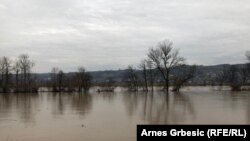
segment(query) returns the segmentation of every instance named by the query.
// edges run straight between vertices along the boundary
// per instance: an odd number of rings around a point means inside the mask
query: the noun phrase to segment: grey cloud
[[[250,12],[249,1],[245,0],[236,1],[234,0],[172,0],[52,0],[0,0],[0,56],[9,56],[13,58],[17,56],[21,53],[29,53],[36,63],[36,71],[43,72],[49,71],[54,66],[60,67],[68,71],[72,71],[80,65],[84,65],[88,70],[111,69],[125,68],[129,64],[135,65],[142,59],[146,57],[146,52],[149,47],[166,38],[173,40],[175,47],[180,49],[180,53],[191,63],[201,64],[238,63],[245,61],[244,52],[249,49],[250,26]]]

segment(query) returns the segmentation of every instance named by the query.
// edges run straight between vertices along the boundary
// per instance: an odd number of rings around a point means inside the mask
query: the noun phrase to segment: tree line
[[[57,92],[71,92],[75,91],[80,92],[87,92],[91,86],[92,82],[92,78],[89,74],[84,68],[85,67],[79,67],[77,72],[75,72],[69,75],[70,74],[65,74],[63,71],[58,68],[52,68],[52,70],[50,74],[50,79],[45,82],[40,82],[36,75],[32,70],[35,65],[34,61],[30,59],[29,55],[25,54],[20,54],[17,59],[13,60],[7,57],[4,57],[0,58],[0,92],[3,93],[11,93],[9,92],[18,93],[31,93],[38,92],[39,87],[44,87],[44,86],[48,88],[48,91]]]
[[[47,81],[46,86],[53,92],[87,92],[90,88],[92,84],[92,79],[91,75],[87,72],[86,71],[84,67],[79,67],[77,72],[76,72],[69,74],[66,75],[61,69],[55,67],[53,68],[52,69],[50,75],[50,80]]]
[[[222,68],[219,73],[217,73],[215,85],[224,86],[226,86],[225,85],[230,87],[232,91],[238,91],[243,89],[248,90],[249,90],[250,82],[250,53],[248,50],[245,55],[248,62],[245,64],[240,66],[238,65],[227,65]]]
[[[4,93],[13,92],[36,92],[37,90],[37,86],[35,82],[36,81],[36,77],[35,76],[32,72],[32,68],[33,68],[35,64],[34,63],[29,57],[27,54],[22,54],[15,60],[11,60],[10,58],[6,57],[4,57],[0,58],[0,75],[1,73],[0,80],[0,91]]]
[[[162,90],[169,92],[170,90],[178,92],[185,85],[191,84],[192,80],[196,74],[197,66],[195,65],[187,65],[186,59],[179,55],[179,50],[173,48],[173,42],[169,40],[163,40],[153,47],[149,48],[145,58],[136,67],[129,65],[126,71],[126,75],[123,77],[121,82],[117,82],[110,77],[102,82],[93,82],[92,77],[89,72],[86,71],[84,67],[78,67],[77,72],[65,73],[61,68],[54,67],[49,74],[49,79],[44,81],[38,79],[35,72],[33,70],[35,64],[27,54],[21,54],[15,59],[11,59],[7,57],[0,57],[0,93],[7,93],[11,92],[20,93],[25,93],[38,92],[39,87],[45,87],[52,92],[86,92],[93,86],[99,86],[98,92],[113,92],[116,86],[124,86],[130,91],[154,91],[155,87],[162,87]],[[249,62],[241,66],[235,65],[225,65],[220,71],[216,73],[216,78],[213,83],[213,85],[224,86],[230,86],[233,91],[245,89],[245,86],[250,86],[250,52],[246,52],[246,58]]]

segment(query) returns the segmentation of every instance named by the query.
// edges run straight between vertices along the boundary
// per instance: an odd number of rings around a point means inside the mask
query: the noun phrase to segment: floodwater
[[[131,93],[119,91],[112,93],[97,93],[93,91],[87,94],[69,93],[55,93],[41,92],[37,94],[0,94],[0,141],[119,141],[136,141],[136,125],[139,124],[250,124],[250,92],[237,92],[212,90],[214,88],[202,87],[190,87],[185,89],[180,93],[175,93],[165,94],[161,92],[149,93]]]

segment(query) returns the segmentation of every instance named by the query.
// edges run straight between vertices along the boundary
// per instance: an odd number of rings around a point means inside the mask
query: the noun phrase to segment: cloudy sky
[[[0,0],[0,56],[8,56],[14,59],[20,54],[27,53],[36,63],[35,70],[38,72],[49,72],[53,66],[58,67],[66,71],[73,71],[79,66],[84,66],[89,70],[97,70],[125,68],[130,64],[137,65],[146,55],[148,48],[154,45],[159,41],[166,39],[171,39],[174,43],[174,47],[180,49],[180,54],[187,59],[187,63],[209,65],[224,63],[239,63],[245,61],[244,52],[250,49],[250,0]]]

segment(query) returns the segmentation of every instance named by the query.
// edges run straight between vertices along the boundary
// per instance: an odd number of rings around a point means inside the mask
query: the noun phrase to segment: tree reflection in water
[[[92,98],[91,94],[87,93],[52,93],[47,95],[49,100],[53,100],[51,101],[52,107],[52,112],[55,117],[66,114],[64,113],[67,112],[77,112],[74,114],[82,115],[80,116],[85,116],[85,114],[89,112],[92,107]]]
[[[224,106],[231,109],[231,110],[237,112],[234,110],[239,109],[243,109],[241,110],[246,111],[246,123],[250,123],[250,96],[248,91],[229,91],[226,90],[222,91],[215,91],[214,93],[218,94],[216,98],[219,99],[222,97],[223,102],[222,100]],[[240,119],[243,116],[239,116]]]
[[[76,111],[77,113],[78,114],[82,116],[85,116],[85,114],[89,113],[92,108],[93,103],[92,100],[93,102],[92,98],[93,99],[91,94],[87,93],[77,93],[73,95],[72,94],[72,99],[71,106],[72,110]]]
[[[105,101],[109,102],[109,103],[113,102],[115,98],[117,95],[117,93],[115,92],[100,92],[102,93],[98,93],[96,96],[100,98]]]
[[[38,94],[33,93],[31,94],[14,93],[12,94],[0,94],[0,117],[3,121],[6,116],[10,120],[16,121],[17,119],[18,116],[22,122],[29,123],[35,122],[35,113],[39,111]],[[11,120],[9,117],[12,117]]]
[[[48,123],[50,119],[52,123],[56,121],[61,122],[64,120],[87,119],[87,114],[91,118],[90,121],[99,120],[99,115],[103,116],[103,120],[115,118],[119,122],[124,122],[128,121],[134,123],[165,124],[198,123],[250,123],[250,96],[248,92],[213,91],[209,90],[197,91],[185,91],[182,93],[172,93],[166,94],[162,92],[152,93],[145,93],[141,92],[135,93],[121,91],[116,93],[65,93],[52,93],[24,94],[0,94],[0,123],[3,124],[11,122],[22,122],[26,125],[42,122]]]
[[[92,107],[92,97],[90,94],[86,93],[42,93],[36,94],[34,93],[30,94],[26,93],[24,94],[20,93],[18,94],[12,93],[14,94],[0,94],[0,122],[4,120],[10,120],[17,121],[21,120],[21,122],[28,123],[35,123],[37,118],[37,113],[43,113],[44,110],[47,114],[46,110],[51,110],[55,118],[56,117],[66,114],[64,113],[66,112],[75,112],[73,113],[81,116],[85,116],[85,114],[89,112]]]
[[[158,93],[126,93],[122,96],[124,96],[124,101],[129,116],[133,116],[135,114],[139,113],[143,120],[150,124],[164,124],[181,123],[188,119],[189,118],[195,118],[195,111],[191,101],[188,96],[181,93],[172,93],[166,94],[162,92]]]

